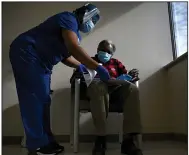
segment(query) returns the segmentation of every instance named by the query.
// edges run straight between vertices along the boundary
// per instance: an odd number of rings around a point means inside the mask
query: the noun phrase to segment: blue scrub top
[[[62,28],[72,31],[76,33],[78,37],[78,42],[82,41],[81,40],[81,37],[79,33],[79,29],[77,20],[74,14],[69,12],[64,12],[57,14],[49,18],[45,21],[39,25],[24,33],[15,39],[12,44],[17,44],[16,46],[20,45],[21,46],[25,44],[32,44],[34,48],[36,53],[32,52],[30,53],[39,56],[40,60],[42,60],[43,65],[47,67],[48,69],[52,70],[53,66],[57,64],[59,62],[70,56],[70,55],[64,43],[64,40],[61,33]]]

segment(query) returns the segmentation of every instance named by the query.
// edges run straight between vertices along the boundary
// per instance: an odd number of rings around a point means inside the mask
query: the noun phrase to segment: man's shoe
[[[105,155],[105,153],[106,149],[101,146],[103,145],[98,145],[100,146],[94,146],[93,150],[92,151],[92,155]]]
[[[54,147],[50,144],[47,145],[42,147],[37,149],[38,150],[29,150],[28,155],[56,155],[60,153],[61,153],[61,151],[54,148],[52,148]]]
[[[135,145],[133,138],[131,138],[127,139],[123,140],[123,141],[121,145],[121,153],[127,155],[143,155],[141,150]]]
[[[59,152],[59,153],[64,152],[64,146],[62,146],[56,142],[51,142],[50,144],[52,147],[53,148]]]
[[[92,155],[105,155],[106,147],[106,141],[105,136],[101,137],[97,137],[97,139],[96,139],[94,147],[92,151]]]

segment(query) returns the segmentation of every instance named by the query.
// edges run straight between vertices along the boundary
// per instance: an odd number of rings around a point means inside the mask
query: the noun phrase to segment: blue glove
[[[126,74],[122,74],[122,75],[116,78],[119,80],[121,80],[132,81],[132,77],[130,75]]]
[[[78,71],[82,73],[88,73],[88,71],[86,67],[84,66],[86,65],[80,64],[78,68]]]
[[[100,64],[96,69],[97,72],[99,76],[102,81],[108,81],[110,78],[109,72],[102,66]]]

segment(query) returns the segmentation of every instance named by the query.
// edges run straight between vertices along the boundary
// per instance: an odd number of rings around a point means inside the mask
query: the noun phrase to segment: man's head
[[[113,55],[116,49],[115,45],[111,42],[113,41],[108,40],[104,40],[100,42],[97,49],[98,58],[101,62],[105,63],[109,61]]]
[[[100,12],[97,7],[89,3],[75,10],[74,13],[77,17],[79,25],[79,30],[84,33],[87,33],[91,31],[95,26],[98,21],[99,21],[100,17]]]

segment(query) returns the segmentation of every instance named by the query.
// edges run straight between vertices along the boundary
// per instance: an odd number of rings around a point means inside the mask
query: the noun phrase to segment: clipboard
[[[123,85],[128,84],[135,85],[131,82],[126,80],[121,80],[111,79],[106,82],[104,83],[107,83],[109,85]]]
[[[121,85],[128,84],[135,85],[131,82],[126,80],[124,80],[111,79],[106,82],[103,83],[105,83],[109,86],[110,86],[113,85],[111,86],[116,85]],[[98,81],[101,82],[99,81],[104,82],[99,79],[101,78],[94,78],[93,81]]]

